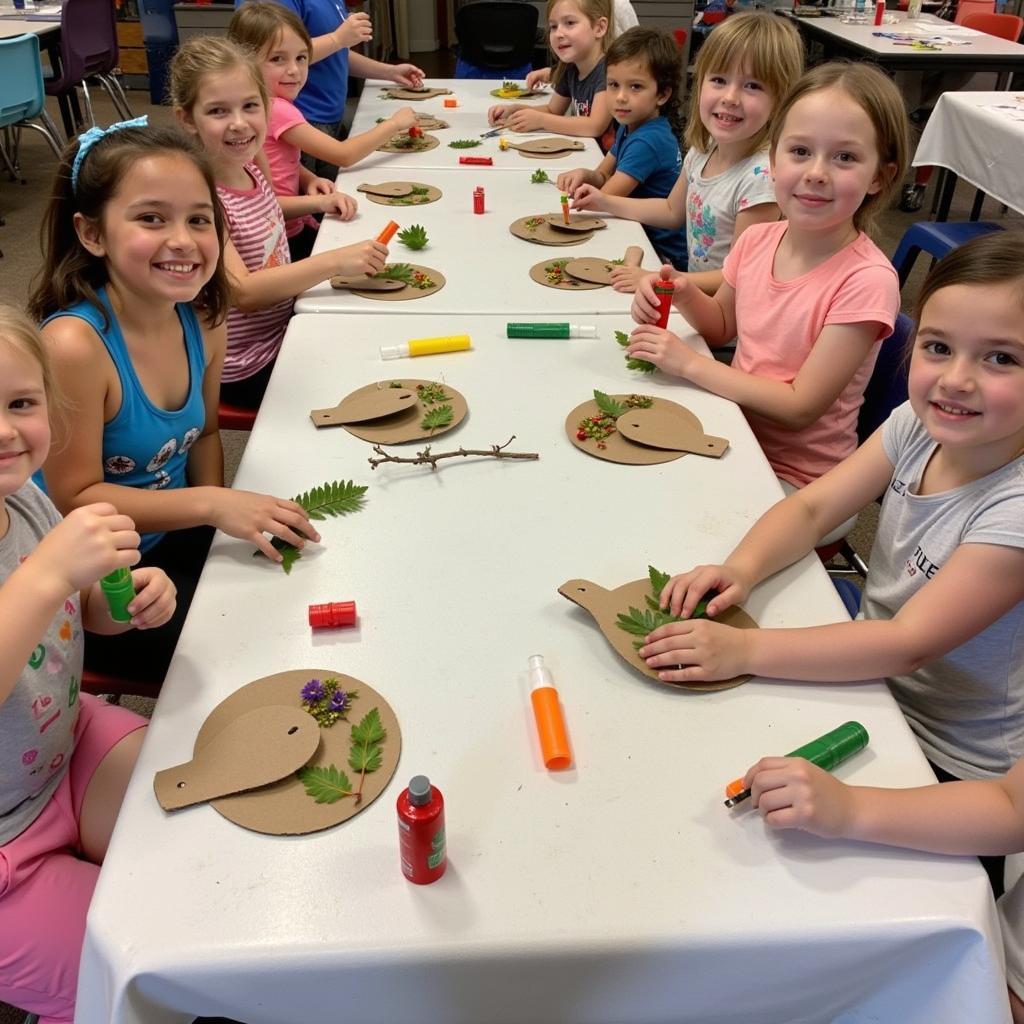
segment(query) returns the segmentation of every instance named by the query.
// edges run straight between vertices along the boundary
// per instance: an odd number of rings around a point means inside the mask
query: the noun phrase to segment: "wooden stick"
[[[383,463],[430,464],[432,471],[436,471],[438,461],[449,458],[472,456],[493,457],[498,459],[539,460],[539,453],[513,452],[505,451],[515,438],[513,434],[504,445],[492,445],[489,449],[483,450],[465,449],[461,447],[457,450],[433,455],[429,446],[416,453],[416,457],[405,457],[395,456],[388,453],[379,445],[374,445],[373,450],[380,458],[372,458],[368,460],[373,469]]]

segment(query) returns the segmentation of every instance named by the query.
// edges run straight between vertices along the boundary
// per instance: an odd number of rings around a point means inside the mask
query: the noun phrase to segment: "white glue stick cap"
[[[585,338],[597,338],[597,327],[594,325],[584,325],[570,324],[570,337]]]
[[[380,351],[381,358],[385,360],[408,357],[410,352],[408,343],[402,343],[404,344],[381,346]]]
[[[553,687],[553,678],[550,670],[545,667],[543,656],[537,655],[529,656],[528,663],[528,675],[532,690],[544,687]]]

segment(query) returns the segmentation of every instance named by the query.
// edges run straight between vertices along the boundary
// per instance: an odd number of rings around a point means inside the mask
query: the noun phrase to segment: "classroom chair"
[[[30,33],[0,40],[0,126],[3,130],[3,140],[0,144],[0,159],[14,180],[20,180],[18,153],[21,129],[30,128],[43,134],[56,156],[60,158],[63,137],[45,109],[45,96],[38,38],[35,34]],[[35,123],[37,117],[42,124]]]
[[[109,0],[65,0],[61,11],[60,66],[58,72],[46,81],[46,94],[56,97],[66,97],[82,86],[89,126],[96,125],[88,85],[89,78],[98,81],[110,97],[121,119],[131,119],[133,115],[125,93],[115,73],[119,57],[114,6]]]
[[[985,12],[967,14],[960,23],[965,27],[1012,42],[1018,42],[1024,29],[1024,19],[1016,15]]]
[[[858,417],[857,427],[858,445],[863,444],[885,421],[893,410],[908,399],[907,377],[909,365],[906,349],[914,329],[914,322],[907,314],[899,313],[891,336],[883,341],[871,376],[865,389],[863,402]],[[869,567],[844,538],[827,548],[818,549],[819,556],[825,564],[838,555],[844,559],[846,566],[833,566],[826,569],[835,582],[837,577],[858,575],[865,578]]]
[[[467,79],[522,79],[533,69],[532,59],[539,15],[537,8],[533,5],[509,0],[480,0],[460,7],[456,14],[455,29],[458,45],[458,56],[455,77]]]
[[[230,430],[251,431],[256,417],[256,410],[232,405],[221,401],[218,408],[218,427],[222,430]]]
[[[921,251],[928,252],[936,261],[955,248],[976,237],[1003,229],[1001,225],[991,222],[969,221],[965,222],[931,221],[921,221],[911,225],[904,234],[892,259],[893,264],[897,271],[901,289],[908,278]]]

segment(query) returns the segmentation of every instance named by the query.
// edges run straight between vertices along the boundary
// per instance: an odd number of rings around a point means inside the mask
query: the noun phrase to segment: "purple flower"
[[[348,694],[340,690],[335,690],[330,699],[328,710],[334,712],[343,712],[346,706],[348,699]]]
[[[313,679],[304,685],[301,691],[301,696],[303,701],[309,703],[315,703],[323,699],[324,695],[324,687],[320,680]]]

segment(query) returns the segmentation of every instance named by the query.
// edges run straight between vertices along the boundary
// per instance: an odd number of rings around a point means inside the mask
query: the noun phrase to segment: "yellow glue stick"
[[[404,344],[385,346],[380,346],[381,359],[391,359],[453,352],[471,349],[472,345],[470,335],[459,335],[431,338],[413,339]]]

